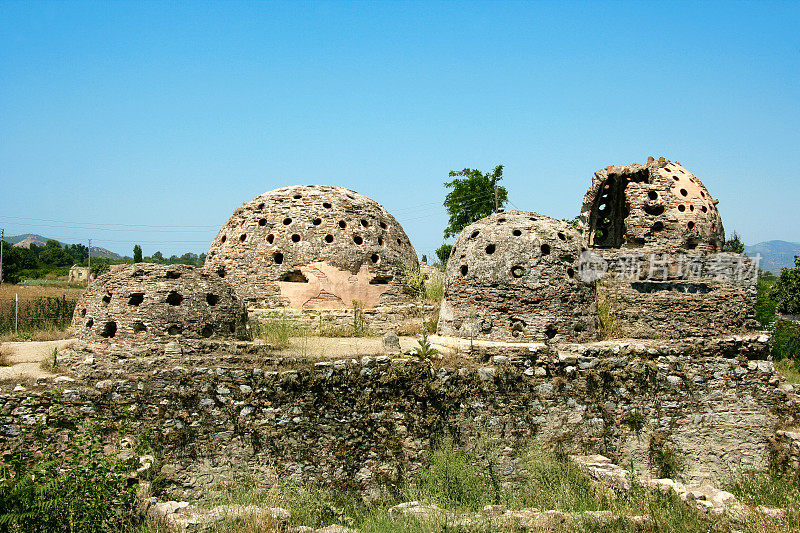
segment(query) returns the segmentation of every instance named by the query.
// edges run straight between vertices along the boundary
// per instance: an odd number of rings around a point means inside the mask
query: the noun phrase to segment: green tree
[[[157,250],[152,256],[152,262],[157,263],[164,263],[164,258],[161,252]]]
[[[444,232],[445,239],[459,234],[468,225],[495,212],[495,187],[497,196],[497,206],[502,207],[507,201],[508,194],[505,188],[496,184],[502,179],[503,165],[497,165],[491,173],[483,173],[478,170],[466,168],[460,171],[450,171],[449,176],[457,178],[449,182],[444,182],[444,186],[452,190],[447,195],[443,204],[449,215],[448,225]]]
[[[453,245],[445,243],[438,248],[435,252],[440,263],[443,267],[446,266],[448,260],[452,250]]]
[[[143,258],[141,246],[137,244],[133,247],[133,261],[134,263],[138,263],[142,262]]]
[[[38,265],[38,261],[35,252],[27,248],[21,247],[14,247],[11,243],[3,241],[2,245],[3,249],[2,281],[8,283],[16,283],[20,281],[20,271],[27,269],[35,269]]]
[[[70,266],[75,262],[72,257],[56,240],[49,240],[39,254],[39,261],[45,266],[51,267]]]
[[[795,264],[795,268],[783,268],[780,277],[770,290],[770,296],[776,301],[778,312],[786,314],[800,314],[800,256],[795,256],[794,260]]]
[[[735,230],[731,239],[725,241],[723,245],[722,252],[732,252],[742,254],[744,253],[744,245],[738,233]]]

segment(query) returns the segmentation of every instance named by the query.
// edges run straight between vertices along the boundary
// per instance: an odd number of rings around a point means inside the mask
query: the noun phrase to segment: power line
[[[111,223],[92,223],[47,219],[24,217],[8,216],[2,215],[0,218],[6,219],[25,220],[48,222],[54,222],[64,224],[68,224],[86,226],[107,226],[130,227],[153,228],[161,228],[165,227],[178,228],[219,228],[221,225],[157,225],[135,224]],[[83,229],[93,229],[91,228],[80,228]]]

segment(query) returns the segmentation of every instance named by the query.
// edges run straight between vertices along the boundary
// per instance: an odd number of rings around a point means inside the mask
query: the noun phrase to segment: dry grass
[[[41,297],[55,297],[59,298],[64,297],[68,299],[78,299],[84,292],[86,288],[42,286],[27,286],[7,284],[2,284],[0,287],[0,300],[4,300],[8,299],[13,300],[16,294],[19,298],[20,302],[30,300],[35,300]]]
[[[12,351],[11,347],[7,346],[0,345],[0,367],[11,366],[10,358]]]
[[[794,360],[788,359],[784,359],[775,362],[775,366],[779,373],[786,378],[789,383],[800,384],[800,363]]]
[[[71,337],[70,333],[66,330],[62,330],[57,328],[52,327],[47,329],[39,330],[34,332],[22,331],[16,334],[12,332],[4,334],[0,334],[0,342],[34,341],[47,341],[67,339]]]

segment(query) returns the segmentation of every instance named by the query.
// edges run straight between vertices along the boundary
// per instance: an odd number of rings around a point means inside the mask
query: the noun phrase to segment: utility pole
[[[4,229],[0,229],[0,285],[2,282],[2,255],[3,245],[4,233]]]
[[[89,286],[91,275],[91,239],[92,241],[91,237],[88,241],[89,246],[88,247],[88,261],[87,282],[87,289]]]

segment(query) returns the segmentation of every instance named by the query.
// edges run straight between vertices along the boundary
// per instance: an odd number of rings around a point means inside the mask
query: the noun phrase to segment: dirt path
[[[52,354],[54,348],[61,349],[73,343],[75,339],[65,339],[61,340],[33,342],[2,342],[2,349],[10,349],[10,354],[6,357],[12,365],[0,368],[0,380],[17,380],[22,381],[39,377],[46,377],[55,375],[42,369],[39,364],[44,357]]]
[[[354,358],[366,355],[380,355],[384,353],[382,337],[366,337],[358,338],[354,337],[340,338],[307,336],[309,337],[291,338],[289,347],[276,353],[282,356],[307,357],[311,358],[328,359]],[[403,350],[408,350],[418,345],[416,337],[400,337],[400,343]]]

